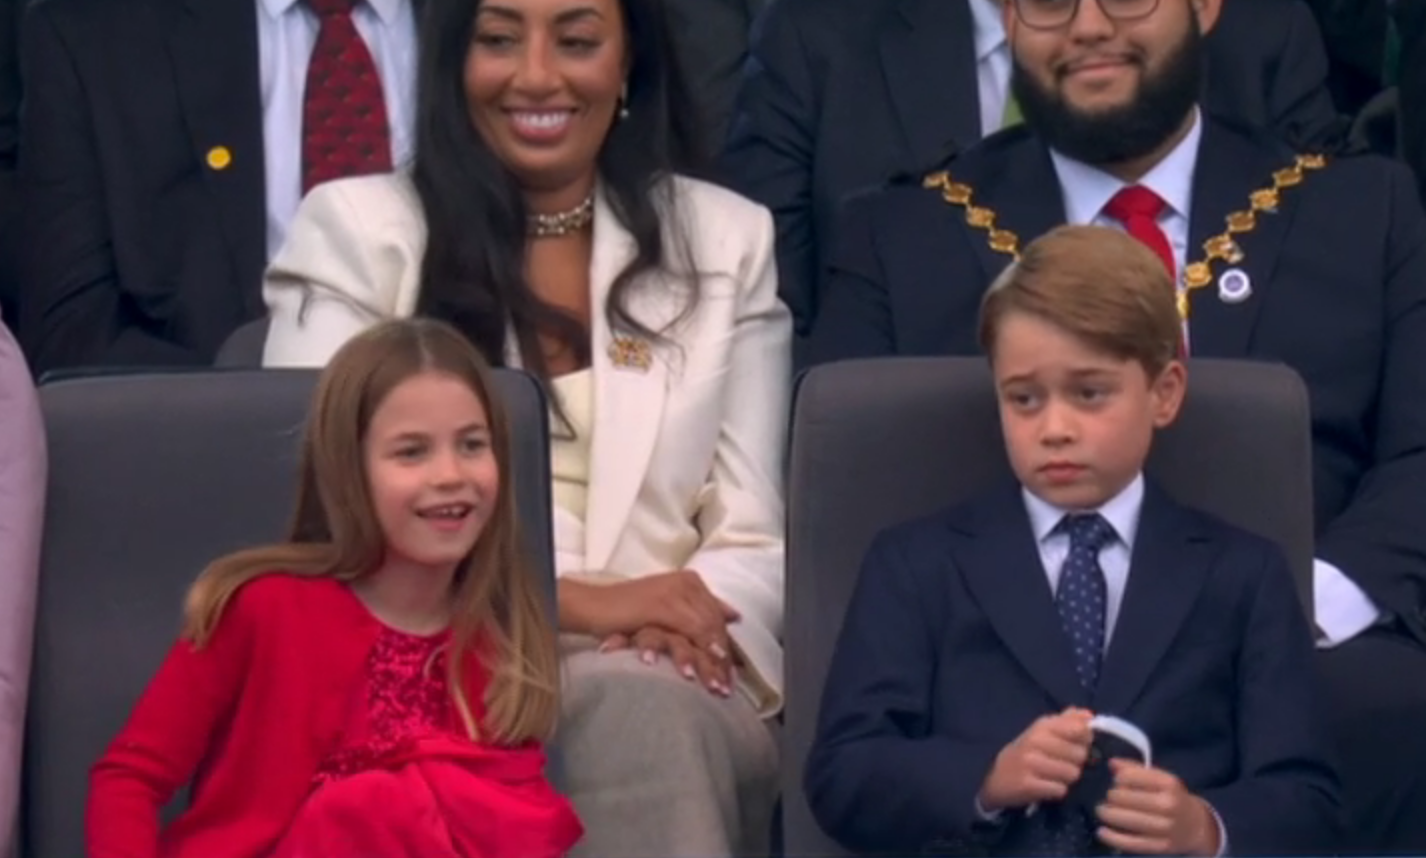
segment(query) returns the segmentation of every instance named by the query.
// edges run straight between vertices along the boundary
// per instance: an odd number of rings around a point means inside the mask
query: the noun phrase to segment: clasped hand
[[[1095,809],[1101,825],[1096,832],[1100,842],[1130,854],[1215,856],[1220,849],[1218,824],[1207,803],[1190,792],[1174,774],[1120,758],[1109,761],[1115,780],[1103,803]],[[1092,737],[1089,723],[1094,715],[1087,710],[1071,707],[1058,714],[1041,717],[999,752],[978,796],[983,809],[990,812],[1064,799],[1079,777],[1088,758]]]
[[[602,620],[592,630],[602,641],[600,649],[605,652],[635,648],[645,662],[652,664],[660,657],[669,657],[683,676],[693,681],[699,681],[715,695],[730,696],[734,682],[734,652],[727,624],[739,620],[739,614],[712,594],[696,571],[681,570],[648,576],[598,588],[603,609],[596,612]]]

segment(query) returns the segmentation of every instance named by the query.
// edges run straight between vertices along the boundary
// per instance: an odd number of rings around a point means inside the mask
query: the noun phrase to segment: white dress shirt
[[[302,0],[259,0],[258,25],[259,64],[263,120],[268,257],[273,257],[281,246],[302,197],[302,142],[303,104],[308,64],[320,27],[318,18]],[[393,165],[400,167],[409,160],[413,145],[416,45],[415,13],[409,0],[363,0],[353,11],[354,25],[370,51],[380,77],[390,131]]]
[[[982,134],[987,136],[1000,130],[1009,93],[1009,83],[1012,65],[1012,57],[1003,23],[1001,3],[997,0],[965,0],[969,5],[973,20],[979,103]]]
[[[1155,192],[1167,205],[1157,221],[1172,247],[1176,270],[1182,272],[1186,259],[1191,218],[1192,189],[1202,131],[1202,118],[1196,110],[1192,127],[1183,140],[1139,180],[1138,184]],[[1346,641],[1384,619],[1384,614],[1361,589],[1336,566],[1316,558],[1313,567],[1315,621],[1319,630],[1318,647],[1329,648]],[[1124,228],[1122,223],[1103,214],[1103,210],[1111,198],[1128,184],[1099,169],[1052,151],[1051,156],[1060,185],[1068,223]],[[1189,325],[1185,319],[1184,328],[1185,343],[1191,345]],[[1184,289],[1181,279],[1176,288]]]

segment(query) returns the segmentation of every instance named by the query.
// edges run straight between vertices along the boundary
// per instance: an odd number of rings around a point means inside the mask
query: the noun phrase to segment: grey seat
[[[786,695],[782,766],[785,850],[789,856],[846,854],[819,830],[802,793],[803,768],[814,734],[821,692],[835,641],[865,552],[874,536],[888,526],[936,511],[1012,477],[1003,446],[988,365],[979,358],[897,359],[844,362],[815,368],[802,377],[794,395],[788,486],[788,555],[785,633]],[[1306,387],[1291,369],[1263,363],[1203,360],[1191,362],[1189,392],[1178,423],[1160,433],[1147,466],[1148,473],[1180,500],[1278,542],[1288,554],[1306,610],[1310,612],[1313,541],[1310,423]]]
[[[269,319],[264,317],[246,323],[239,327],[226,339],[215,357],[214,366],[221,368],[256,368],[262,366],[262,357],[269,326]]]
[[[317,372],[285,371],[211,371],[74,378],[43,386],[39,391],[50,451],[50,478],[22,788],[22,857],[83,856],[87,771],[115,735],[178,633],[182,596],[206,563],[227,551],[280,538],[291,510],[302,427]],[[538,384],[524,373],[498,369],[495,381],[512,423],[514,481],[522,529],[553,599],[554,565],[551,528],[546,406]]]

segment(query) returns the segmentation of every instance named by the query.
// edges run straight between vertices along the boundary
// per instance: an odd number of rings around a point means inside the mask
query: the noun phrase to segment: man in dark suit
[[[832,659],[805,777],[810,806],[822,826],[847,847],[879,855],[943,851],[999,855],[1094,854],[1236,856],[1330,852],[1337,834],[1338,786],[1327,756],[1310,635],[1282,552],[1262,539],[1179,505],[1142,476],[1153,433],[1176,419],[1187,375],[1174,356],[1181,334],[1170,279],[1156,256],[1121,232],[1095,227],[1061,227],[1033,242],[986,296],[981,339],[992,362],[1007,453],[1019,482],[955,509],[881,534],[866,559]],[[1120,758],[1105,767],[1090,755],[1097,714],[1128,721],[1146,738],[1136,765]],[[1102,754],[1123,756],[1132,746],[1100,745]]]
[[[1015,115],[1005,104],[1010,52],[998,19],[1000,0],[775,0],[758,23],[721,172],[727,184],[772,208],[777,222],[780,292],[794,313],[799,333],[806,334],[815,320],[839,202],[846,194],[905,170],[921,169],[950,148],[965,148]],[[1299,139],[1326,140],[1341,130],[1325,85],[1326,60],[1312,17],[1299,0],[1254,0],[1226,4],[1223,24],[1210,36],[1205,104],[1213,111]]]
[[[314,182],[340,175],[389,169],[409,155],[415,69],[415,17],[410,0],[44,0],[29,6],[22,37],[25,98],[19,174],[24,212],[20,334],[37,372],[59,367],[208,364],[234,328],[265,313],[260,292],[262,269],[279,244],[302,193]]]
[[[749,36],[753,22],[768,0],[669,0],[666,5],[690,89],[701,109],[701,114],[708,141],[723,141],[738,86],[740,70],[747,52]]]
[[[967,354],[975,351],[974,319],[981,293],[1019,246],[1064,221],[1118,226],[1154,245],[1176,273],[1184,303],[1186,340],[1193,355],[1282,361],[1299,371],[1310,390],[1313,420],[1315,509],[1318,531],[1315,597],[1321,664],[1328,678],[1353,845],[1364,851],[1426,853],[1426,735],[1418,728],[1426,719],[1426,533],[1417,517],[1426,504],[1426,278],[1426,219],[1405,166],[1379,157],[1303,158],[1278,140],[1237,130],[1207,116],[1195,105],[1196,23],[1211,27],[1220,0],[1159,0],[1154,13],[1133,21],[1110,19],[1096,3],[1081,3],[1071,23],[1051,31],[1022,26],[1017,13],[1015,88],[1026,114],[1026,127],[1001,133],[947,163],[945,171],[849,201],[824,305],[810,348],[814,361],[885,354]],[[1016,0],[1021,11],[1039,0]]]

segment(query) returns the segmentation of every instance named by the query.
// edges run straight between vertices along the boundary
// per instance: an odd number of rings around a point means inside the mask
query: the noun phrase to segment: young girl
[[[409,320],[377,326],[342,347],[320,378],[305,439],[296,514],[287,542],[221,558],[203,573],[186,598],[184,631],[118,737],[93,770],[87,812],[88,858],[542,858],[565,853],[583,833],[572,809],[544,778],[540,740],[551,731],[557,714],[555,644],[537,583],[520,558],[511,488],[500,480],[508,452],[507,428],[482,360],[462,336],[437,322]],[[160,831],[160,809],[191,778],[190,804],[174,823]]]

